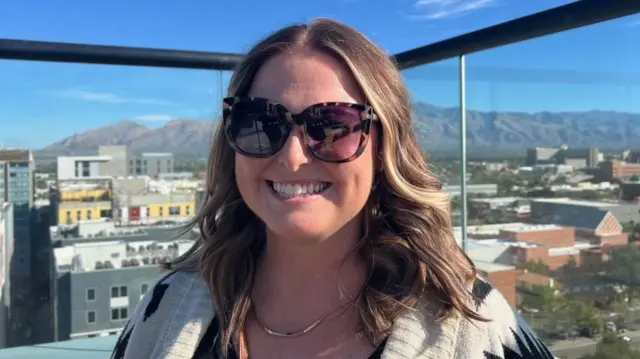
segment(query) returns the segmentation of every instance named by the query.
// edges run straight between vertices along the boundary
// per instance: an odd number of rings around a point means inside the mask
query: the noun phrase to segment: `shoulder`
[[[187,324],[194,325],[193,331],[189,334],[198,334],[198,325],[207,327],[213,315],[212,305],[207,284],[197,272],[171,271],[162,275],[159,279],[138,304],[118,339],[111,358],[154,357],[158,354],[172,348],[166,346],[165,340],[169,342],[184,334],[180,330],[175,333],[171,332],[173,327],[182,328]]]
[[[530,327],[509,304],[501,293],[483,278],[477,278],[472,287],[472,296],[477,313],[488,321],[482,322],[463,319],[460,326],[459,341],[459,348],[463,353],[469,351],[477,351],[480,342],[484,356],[488,358],[520,358],[553,359],[554,357]]]

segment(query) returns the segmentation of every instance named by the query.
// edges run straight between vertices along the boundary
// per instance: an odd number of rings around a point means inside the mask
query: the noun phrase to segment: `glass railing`
[[[421,54],[423,64],[401,61],[402,72],[414,100],[416,130],[434,172],[452,198],[451,213],[457,239],[478,268],[538,333],[556,356],[574,359],[640,357],[640,268],[640,252],[636,240],[640,235],[640,75],[637,46],[640,19],[628,17],[458,57],[478,48],[462,42],[432,47],[449,55]],[[207,153],[220,101],[231,77],[229,71],[30,62],[0,59],[0,92],[11,94],[0,98],[0,165],[0,199],[10,190],[13,207],[0,206],[0,345],[22,347],[0,350],[0,358],[106,358],[130,313],[158,275],[158,262],[182,253],[196,234],[188,233],[179,238],[166,231],[185,222],[199,206]],[[77,193],[106,191],[110,194],[98,201],[70,200]],[[55,190],[58,178],[64,178],[66,195]],[[477,43],[488,48],[497,45],[478,35]],[[162,66],[179,67],[179,62],[161,62]],[[148,180],[168,171],[171,176]],[[620,7],[623,2],[613,0],[611,7]],[[98,248],[85,245],[100,242]]]
[[[214,127],[212,122],[219,117],[220,103],[231,75],[225,71],[75,64],[0,60],[0,92],[12,95],[0,97],[0,204],[8,197],[14,208],[3,206],[0,215],[0,347],[33,345],[38,346],[0,350],[0,358],[51,356],[55,354],[68,358],[66,349],[82,358],[105,358],[134,308],[159,275],[158,262],[180,255],[190,246],[191,233],[176,239],[178,232],[166,231],[183,223],[197,211],[196,191],[202,187]],[[21,215],[17,209],[25,207],[27,211]]]
[[[460,192],[452,194],[452,215],[458,240],[466,233],[464,247],[481,275],[487,277],[538,333],[556,356],[570,358],[640,357],[640,300],[638,296],[640,252],[637,245],[640,217],[640,85],[640,69],[637,61],[638,51],[627,52],[640,38],[640,27],[632,26],[639,18],[627,17],[473,54],[404,70],[404,78],[414,94],[416,127],[435,168],[446,188],[460,184],[460,88],[464,89],[466,112],[466,197],[467,227],[462,229]],[[465,83],[459,83],[462,65]]]

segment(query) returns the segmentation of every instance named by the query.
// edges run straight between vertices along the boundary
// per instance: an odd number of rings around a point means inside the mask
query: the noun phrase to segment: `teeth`
[[[272,184],[273,189],[281,196],[287,198],[310,195],[319,193],[325,190],[329,185],[329,183],[322,182],[322,183],[295,184],[286,184],[273,181]]]

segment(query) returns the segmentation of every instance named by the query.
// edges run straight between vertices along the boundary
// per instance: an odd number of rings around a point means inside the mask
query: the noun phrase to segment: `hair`
[[[348,67],[380,119],[379,156],[383,165],[364,210],[365,235],[358,250],[370,266],[370,273],[357,301],[363,334],[373,343],[378,343],[390,334],[394,320],[427,298],[433,298],[442,305],[436,318],[444,319],[456,312],[469,319],[486,320],[474,311],[470,285],[476,277],[476,268],[455,241],[450,215],[450,197],[441,192],[442,185],[431,172],[413,130],[411,101],[408,89],[394,63],[380,48],[355,29],[333,20],[317,19],[307,24],[292,25],[275,32],[255,45],[235,70],[228,89],[228,96],[247,96],[255,76],[266,61],[278,54],[300,50],[320,51],[336,58]],[[235,155],[225,138],[222,126],[218,125],[210,152],[204,202],[190,226],[199,226],[201,236],[188,252],[166,265],[167,269],[199,271],[208,284],[221,330],[222,350],[225,357],[230,345],[239,345],[245,320],[250,308],[250,296],[256,264],[266,241],[264,224],[247,206],[242,199],[235,178]]]

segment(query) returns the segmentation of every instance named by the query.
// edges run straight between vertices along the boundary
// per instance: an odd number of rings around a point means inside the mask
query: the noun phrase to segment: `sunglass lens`
[[[358,151],[362,138],[362,130],[361,111],[355,107],[326,106],[311,109],[307,112],[306,125],[306,131],[308,144],[312,151],[320,158],[330,161],[339,161],[347,159],[354,155]]]
[[[288,125],[281,114],[269,108],[264,104],[248,101],[243,103],[238,103],[234,105],[230,115],[230,128],[229,130],[231,137],[238,149],[246,154],[262,157],[271,155],[277,152],[283,145],[286,140],[288,133]]]

